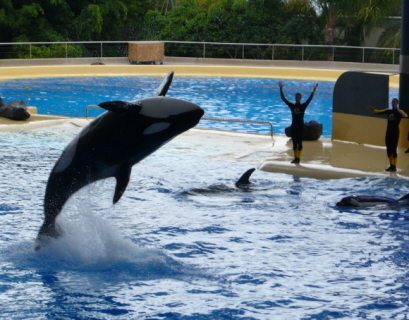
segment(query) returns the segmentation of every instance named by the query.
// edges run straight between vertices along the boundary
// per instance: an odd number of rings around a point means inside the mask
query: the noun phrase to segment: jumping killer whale
[[[37,236],[36,251],[50,238],[57,238],[62,232],[55,221],[68,199],[77,191],[83,187],[95,181],[111,177],[116,177],[116,186],[113,201],[114,205],[120,199],[129,182],[132,166],[134,165],[183,132],[195,126],[204,114],[204,110],[194,103],[165,96],[173,78],[173,71],[163,80],[157,91],[157,96],[129,102],[119,101],[109,101],[98,105],[107,110],[84,128],[70,143],[65,149],[52,170],[47,183],[44,201],[44,221]]]
[[[398,199],[394,199],[386,197],[379,196],[365,195],[354,195],[345,197],[340,200],[335,206],[348,207],[370,207],[379,205],[400,206],[407,206],[408,204],[409,194],[408,194]]]
[[[230,187],[224,184],[214,184],[210,186],[207,188],[197,188],[188,191],[184,193],[188,195],[209,194],[213,194],[231,192],[245,191],[249,191],[249,189],[252,184],[249,179],[252,174],[256,169],[252,168],[248,170],[235,182],[235,188]]]

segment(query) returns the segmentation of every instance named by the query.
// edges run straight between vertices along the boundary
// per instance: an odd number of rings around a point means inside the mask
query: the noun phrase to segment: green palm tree
[[[374,28],[384,26],[386,22],[388,17],[393,16],[400,16],[401,12],[401,0],[359,0],[360,4],[360,8],[357,13],[356,17],[356,21],[360,22],[363,24],[365,35],[368,35],[372,32]]]
[[[401,23],[394,23],[383,31],[377,43],[377,47],[390,48],[400,48],[401,32]],[[389,62],[393,61],[395,64],[399,64],[399,50],[394,51],[392,50],[379,50],[374,53],[373,57],[375,61],[384,62]],[[395,55],[394,57],[391,55]]]
[[[391,16],[401,16],[401,0],[390,0],[386,1],[380,0],[369,1],[369,5],[363,6],[357,16],[357,20],[363,22],[363,32],[366,37],[377,27],[384,27],[387,21],[387,18]],[[392,22],[386,27],[378,41],[377,47],[396,48],[400,47],[401,24],[398,22]],[[372,56],[373,62],[379,62],[386,63],[394,61],[397,62],[399,58],[399,52],[390,50],[376,50]],[[393,57],[394,53],[396,57]]]
[[[343,25],[345,26],[345,20],[347,24],[355,30],[358,25],[364,35],[368,35],[377,27],[383,24],[388,16],[400,13],[401,0],[309,0],[311,4],[318,12],[324,21],[325,26],[323,31],[324,35],[325,43],[330,46],[334,45],[334,40],[340,39]],[[327,55],[329,59],[332,59],[332,52],[328,51]]]
[[[395,23],[383,31],[378,41],[377,46],[381,47],[390,48],[399,48],[400,46],[401,34],[401,24],[399,23]]]

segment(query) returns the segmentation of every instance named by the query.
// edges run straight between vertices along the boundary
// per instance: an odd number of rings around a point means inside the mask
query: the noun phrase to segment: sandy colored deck
[[[299,79],[325,81],[334,81],[347,70],[333,69],[307,68],[289,67],[240,66],[206,65],[178,65],[170,64],[168,65],[82,65],[44,66],[0,67],[0,80],[31,78],[71,76],[73,77],[88,76],[149,75],[157,75],[164,76],[171,71],[175,71],[175,75],[214,76],[256,78]],[[399,75],[392,71],[385,71],[381,70],[380,72],[390,74],[390,87],[396,87],[399,85]]]
[[[224,143],[235,147],[222,157],[238,161],[249,160],[259,169],[270,172],[283,173],[296,176],[323,179],[332,179],[367,176],[388,176],[400,178],[409,178],[409,154],[404,153],[405,149],[399,149],[398,166],[398,173],[388,173],[384,171],[388,164],[385,148],[362,145],[322,138],[317,141],[305,141],[301,164],[290,164],[293,159],[292,143],[290,138],[276,134],[273,141],[270,135],[253,134],[195,128],[183,134],[195,137],[195,142],[201,139],[212,140],[216,143]],[[26,121],[16,121],[0,118],[0,131],[30,130],[42,127],[50,127],[69,124],[79,127],[87,125],[92,119],[61,117],[55,116],[33,115]]]
[[[222,140],[226,143],[236,144],[238,149],[234,152],[230,152],[225,156],[238,161],[251,159],[258,165],[258,169],[270,172],[281,173],[302,177],[321,179],[333,179],[368,176],[387,176],[399,178],[409,178],[409,154],[404,153],[405,149],[399,149],[398,166],[398,173],[388,173],[383,170],[389,166],[385,148],[357,144],[339,141],[332,141],[328,138],[322,138],[317,141],[303,141],[304,147],[300,164],[292,164],[293,157],[292,142],[290,138],[276,134],[273,141],[269,135],[263,135],[229,132],[214,130],[193,129],[184,134],[210,139]]]
[[[236,142],[238,150],[225,156],[239,160],[250,157],[257,163],[259,169],[271,172],[279,172],[304,177],[323,179],[332,179],[348,177],[371,176],[387,176],[409,178],[409,154],[404,154],[405,148],[399,148],[398,167],[398,173],[385,173],[384,170],[388,165],[385,148],[338,141],[322,138],[317,141],[305,141],[301,164],[297,165],[289,163],[293,158],[292,143],[289,138],[275,135],[273,143],[269,135],[245,134],[212,130],[192,129],[185,135],[196,135],[202,138]],[[334,81],[347,70],[276,67],[232,66],[210,65],[170,65],[153,66],[141,65],[92,65],[82,66],[74,65],[56,66],[0,67],[0,80],[40,77],[81,76],[134,75],[164,75],[173,70],[176,75],[198,75],[242,77],[261,77],[287,79],[308,79],[330,81]],[[53,126],[68,122],[81,127],[88,122],[84,119],[39,115],[34,114],[26,121],[13,121],[0,117],[0,131],[21,130],[28,130],[45,126]],[[390,77],[391,86],[397,86],[399,82],[399,76],[394,75]]]

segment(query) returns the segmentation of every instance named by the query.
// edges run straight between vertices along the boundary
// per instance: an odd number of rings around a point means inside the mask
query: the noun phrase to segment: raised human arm
[[[316,83],[313,88],[313,90],[310,96],[306,101],[304,104],[306,104],[308,107],[309,102],[310,103],[314,96],[317,88],[319,84],[317,83]]]
[[[287,99],[284,94],[284,85],[281,81],[279,82],[280,94],[281,98],[284,102],[286,104],[289,106],[291,106],[294,104],[292,103],[288,100]]]

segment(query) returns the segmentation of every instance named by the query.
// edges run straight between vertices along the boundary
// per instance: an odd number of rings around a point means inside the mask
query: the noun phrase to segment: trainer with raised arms
[[[304,128],[304,117],[305,111],[315,94],[318,84],[319,83],[315,84],[312,92],[309,98],[303,103],[300,102],[302,97],[301,93],[295,93],[295,103],[291,102],[287,100],[284,94],[284,85],[280,80],[279,85],[281,98],[284,102],[290,109],[292,114],[292,121],[291,128],[293,145],[294,155],[294,160],[290,163],[300,163],[301,153],[302,155],[303,144],[302,144]]]

